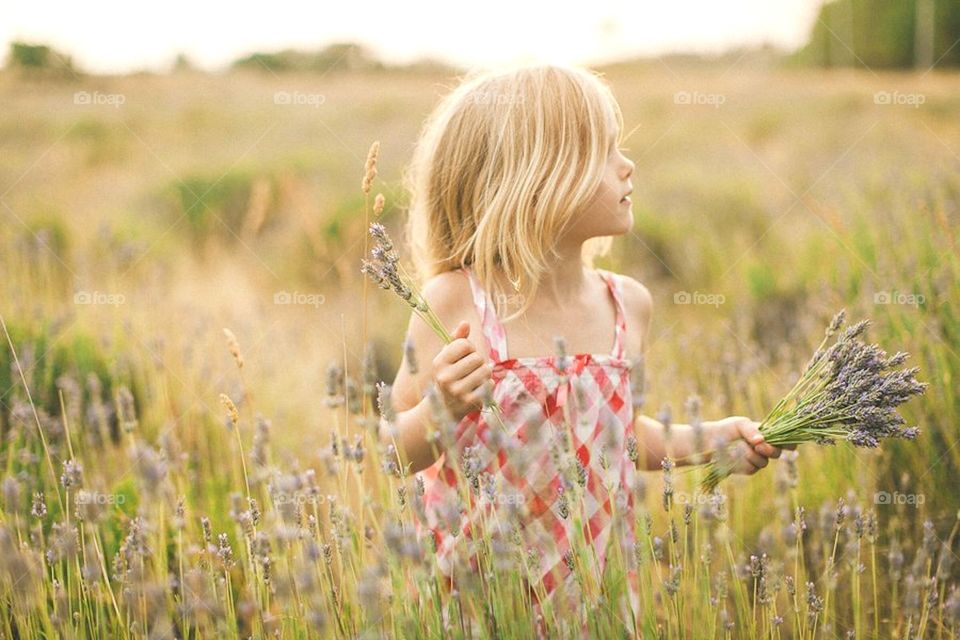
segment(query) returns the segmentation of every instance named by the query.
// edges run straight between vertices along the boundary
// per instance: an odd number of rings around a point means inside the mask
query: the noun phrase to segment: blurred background
[[[679,422],[688,396],[700,395],[705,419],[737,414],[760,418],[792,385],[836,310],[873,321],[868,336],[891,353],[906,350],[931,388],[903,411],[922,437],[874,450],[806,447],[799,459],[804,498],[826,499],[850,490],[909,529],[928,517],[948,530],[957,509],[960,318],[957,240],[960,192],[960,4],[952,0],[712,1],[672,3],[592,2],[569,14],[545,15],[541,6],[487,2],[471,12],[445,3],[359,3],[336,11],[275,2],[268,11],[180,1],[150,16],[123,4],[55,6],[24,3],[8,11],[0,35],[5,52],[0,85],[0,310],[57,458],[63,458],[64,417],[92,427],[91,447],[121,440],[120,387],[130,390],[139,428],[152,439],[172,432],[195,459],[216,464],[224,416],[219,393],[237,400],[242,414],[269,417],[278,455],[305,468],[316,464],[331,437],[332,419],[324,403],[328,364],[340,361],[351,377],[368,370],[389,383],[395,374],[410,312],[395,296],[364,285],[360,269],[373,197],[382,192],[386,205],[379,217],[398,239],[406,208],[400,178],[423,119],[466,69],[514,61],[581,63],[604,73],[622,106],[635,173],[634,227],[599,265],[644,281],[655,299],[644,411],[652,415],[668,405]],[[23,423],[29,401],[8,344],[0,352],[0,423],[8,443]],[[744,505],[775,492],[774,473],[732,480]],[[369,195],[360,190],[368,148],[380,142],[378,176]],[[114,485],[130,472],[122,459],[92,473]],[[235,334],[245,363],[238,371],[222,328]],[[743,527],[761,527],[762,517],[747,514]],[[19,468],[15,450],[7,449],[8,470]],[[240,422],[243,438],[253,438],[253,422]]]

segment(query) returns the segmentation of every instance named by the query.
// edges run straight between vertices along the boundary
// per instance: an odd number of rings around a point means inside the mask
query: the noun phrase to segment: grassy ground
[[[277,76],[266,73],[208,77],[190,74],[41,82],[0,75],[0,269],[0,311],[10,338],[0,354],[3,485],[3,629],[5,636],[207,637],[279,634],[284,637],[514,635],[529,633],[534,618],[511,576],[517,565],[492,563],[489,576],[451,596],[438,587],[428,545],[411,538],[417,485],[382,474],[371,434],[376,379],[393,380],[408,318],[404,305],[360,280],[368,203],[359,189],[367,148],[381,141],[377,191],[387,198],[382,221],[397,230],[404,211],[399,179],[421,121],[452,78],[431,75]],[[551,631],[588,624],[594,635],[624,632],[667,637],[953,637],[960,612],[955,584],[960,346],[957,233],[960,197],[960,102],[956,76],[771,70],[740,62],[707,68],[668,61],[607,70],[624,112],[635,172],[635,227],[600,265],[645,281],[656,302],[644,412],[670,405],[679,421],[687,397],[698,394],[706,419],[736,414],[760,417],[789,389],[836,309],[872,321],[868,336],[889,351],[906,350],[930,388],[902,412],[922,436],[874,451],[804,446],[796,462],[725,482],[722,505],[694,493],[699,471],[676,474],[671,504],[664,505],[662,474],[648,474],[637,547],[621,553],[624,568],[638,567],[643,596],[637,620],[617,608],[617,569],[591,580],[590,558],[578,556],[584,610],[542,612]],[[329,363],[346,367],[350,403],[326,396]],[[244,365],[232,358],[222,328],[236,334]],[[239,407],[235,425],[218,398],[223,392]],[[364,444],[362,461],[349,460],[358,436]]]

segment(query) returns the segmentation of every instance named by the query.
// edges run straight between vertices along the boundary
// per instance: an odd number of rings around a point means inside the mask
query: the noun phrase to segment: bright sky
[[[72,56],[81,68],[95,72],[123,72],[143,69],[166,70],[178,52],[185,52],[197,65],[214,70],[250,52],[293,48],[318,49],[334,41],[364,42],[388,62],[403,63],[427,55],[458,64],[480,66],[523,61],[542,61],[590,64],[638,55],[678,51],[715,52],[738,45],[770,43],[790,50],[805,42],[822,0],[588,0],[577,3],[507,0],[486,0],[468,3],[448,0],[371,0],[346,2],[274,0],[266,4],[205,0],[168,0],[163,3],[98,0],[85,1],[15,0],[3,8],[0,31],[4,59],[11,40],[46,43]]]

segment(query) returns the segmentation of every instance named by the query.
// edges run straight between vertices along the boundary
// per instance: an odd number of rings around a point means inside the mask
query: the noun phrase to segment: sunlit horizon
[[[0,28],[5,57],[12,41],[46,44],[69,56],[79,68],[95,73],[120,73],[168,70],[181,52],[197,67],[212,71],[224,70],[232,61],[252,53],[286,49],[317,50],[334,43],[351,42],[366,46],[379,58],[391,64],[403,64],[426,58],[464,67],[538,61],[595,65],[628,58],[683,52],[713,54],[739,47],[769,45],[789,51],[805,43],[823,0],[784,0],[775,4],[760,0],[735,0],[722,5],[701,0],[682,0],[671,4],[606,0],[564,13],[537,3],[522,4],[493,0],[474,13],[433,0],[410,3],[349,3],[334,9],[299,5],[289,0],[278,0],[265,12],[225,3],[191,3],[174,0],[155,15],[146,15],[132,5],[109,0],[91,10],[89,5],[44,3],[14,5]],[[431,15],[428,22],[418,16]]]

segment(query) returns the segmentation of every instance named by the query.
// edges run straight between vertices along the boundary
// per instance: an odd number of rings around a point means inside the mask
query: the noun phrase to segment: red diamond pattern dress
[[[436,543],[438,568],[455,583],[453,556],[458,553],[476,570],[471,534],[481,512],[486,510],[488,522],[503,522],[512,505],[523,504],[523,549],[540,556],[539,569],[531,568],[549,596],[563,580],[568,593],[576,595],[578,587],[563,557],[575,533],[572,500],[565,506],[560,494],[575,487],[583,494],[583,536],[592,542],[598,563],[595,579],[599,581],[608,553],[617,550],[609,543],[615,528],[626,558],[631,603],[635,611],[638,605],[637,578],[633,560],[634,532],[634,488],[636,467],[626,453],[625,439],[631,432],[633,413],[630,390],[631,361],[625,357],[626,320],[619,276],[611,271],[595,270],[608,286],[616,307],[615,339],[610,354],[568,354],[563,362],[556,356],[509,358],[505,332],[496,315],[492,300],[469,267],[461,269],[468,277],[493,369],[493,396],[500,406],[503,425],[489,408],[466,414],[455,427],[455,451],[447,451],[431,466],[417,474],[424,481],[423,511],[427,527],[416,521],[419,534],[429,529]],[[477,458],[481,488],[479,498],[471,491],[468,504],[461,505],[452,458],[462,459],[465,450]],[[482,487],[495,483],[495,499],[486,498]],[[585,477],[583,488],[574,485]]]

